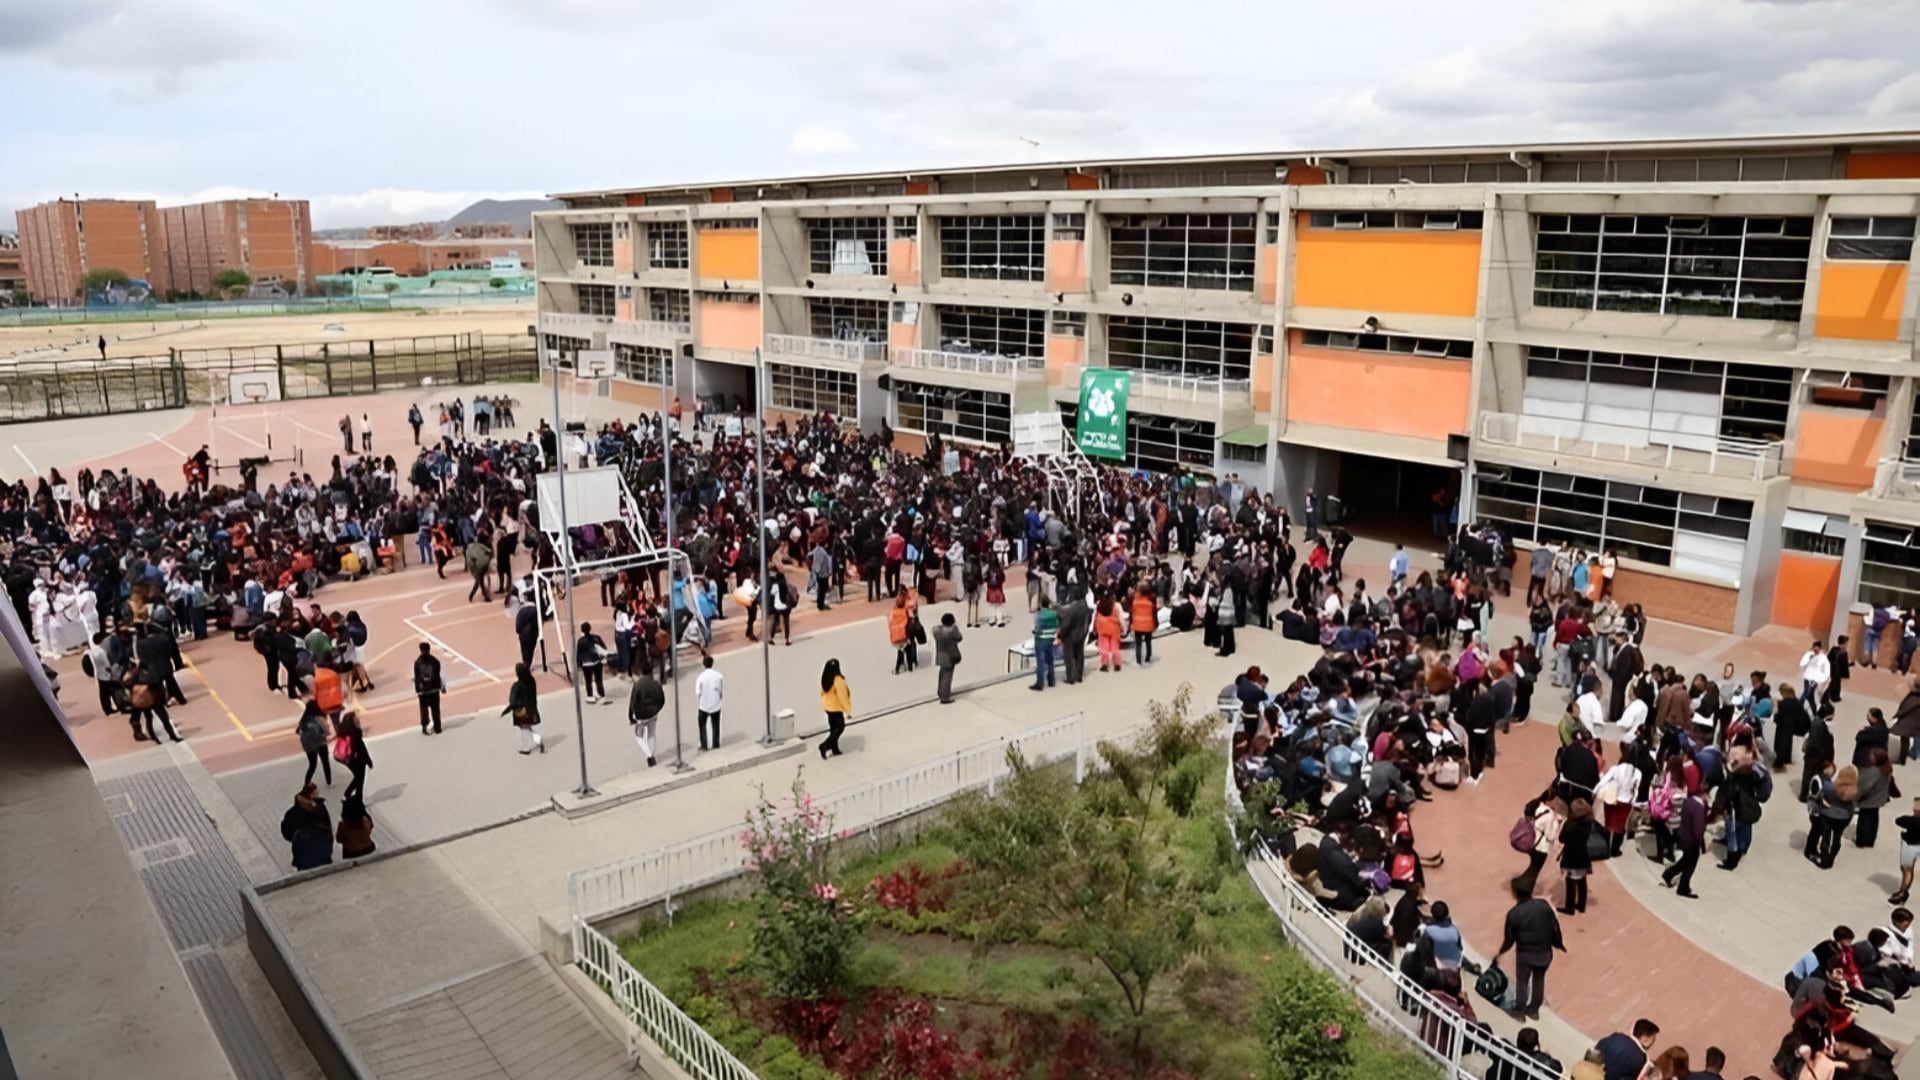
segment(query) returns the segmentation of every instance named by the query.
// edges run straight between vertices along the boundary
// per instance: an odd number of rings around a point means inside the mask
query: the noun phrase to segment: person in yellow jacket
[[[837,658],[827,660],[822,672],[820,702],[828,723],[828,737],[819,745],[819,754],[824,761],[829,755],[838,756],[843,753],[839,746],[839,740],[851,717],[851,699],[849,686],[841,671],[840,663]]]

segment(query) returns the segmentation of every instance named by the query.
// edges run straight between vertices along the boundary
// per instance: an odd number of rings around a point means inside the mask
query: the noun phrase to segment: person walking
[[[1676,824],[1675,833],[1680,855],[1679,860],[1663,870],[1662,881],[1665,886],[1676,889],[1677,896],[1695,900],[1699,897],[1692,889],[1692,879],[1706,845],[1707,810],[1698,793],[1688,789],[1674,813]]]
[[[1055,686],[1054,652],[1060,626],[1060,620],[1049,599],[1042,595],[1039,599],[1033,622],[1033,638],[1036,678],[1030,689],[1039,691]]]
[[[1813,708],[1817,693],[1823,683],[1828,682],[1832,673],[1831,664],[1822,641],[1816,639],[1800,659],[1799,668],[1802,680],[1802,697],[1809,710]]]
[[[1810,816],[1810,829],[1803,848],[1803,856],[1822,869],[1831,869],[1837,856],[1842,835],[1852,816],[1854,799],[1858,790],[1858,772],[1851,764],[1837,769],[1831,759],[1822,763],[1819,773],[1808,785],[1806,805]]]
[[[344,414],[338,422],[338,428],[343,438],[343,452],[348,455],[354,454],[353,424],[350,414]]]
[[[839,745],[840,739],[851,717],[851,705],[850,688],[841,671],[840,663],[837,658],[826,661],[821,674],[821,705],[828,724],[828,737],[818,746],[822,760],[843,754]],[[948,614],[945,619],[952,620],[952,615]]]
[[[703,671],[696,680],[695,686],[699,748],[703,751],[719,749],[721,743],[720,726],[721,712],[724,703],[725,687],[724,675],[714,668],[713,658],[709,655],[702,659]]]
[[[1843,634],[1837,637],[1827,653],[1827,668],[1829,672],[1826,689],[1821,698],[1822,704],[1836,704],[1842,701],[1843,684],[1851,675],[1851,660],[1848,648],[1849,637]]]
[[[576,645],[575,661],[582,675],[585,701],[592,704],[612,701],[605,693],[604,672],[606,645],[604,639],[592,631],[591,624],[582,623]]]
[[[1899,857],[1900,883],[1889,899],[1890,903],[1897,905],[1907,903],[1915,874],[1916,863],[1920,863],[1920,797],[1916,797],[1910,814],[1896,818],[1893,823],[1900,833]]]
[[[520,650],[520,665],[530,667],[535,649],[538,642],[541,623],[538,598],[523,602],[514,614],[514,627]]]
[[[441,695],[445,690],[444,674],[439,659],[433,655],[430,642],[422,641],[419,646],[419,655],[414,662],[412,676],[418,704],[419,717],[422,735],[442,733]]]
[[[360,430],[361,452],[365,454],[371,454],[373,450],[370,417],[368,413],[363,412],[360,423]]]
[[[138,727],[143,720],[148,741],[159,742],[154,723],[156,716],[173,742],[185,741],[174,730],[167,707],[167,684],[171,676],[172,657],[175,644],[164,633],[151,630],[139,637],[134,647],[135,658],[130,699],[133,710],[132,721]]]
[[[512,723],[520,732],[520,754],[529,755],[536,749],[545,754],[545,743],[536,729],[541,721],[539,710],[537,688],[529,666],[524,662],[515,667],[515,680],[510,688],[508,703],[502,714],[510,715]]]
[[[1087,605],[1082,586],[1077,583],[1072,586],[1073,592],[1069,600],[1058,608],[1059,636],[1061,656],[1064,668],[1064,680],[1069,686],[1083,681],[1085,669],[1085,647],[1091,626],[1091,611]]]
[[[888,615],[889,642],[896,650],[895,675],[914,670],[917,660],[917,651],[912,641],[910,624],[914,615],[914,604],[912,590],[904,590],[895,595],[895,602]]]
[[[1505,916],[1502,943],[1494,958],[1496,962],[1509,951],[1515,952],[1515,993],[1513,1015],[1537,1020],[1544,1002],[1546,974],[1551,964],[1554,951],[1566,952],[1559,921],[1551,904],[1545,899],[1535,897],[1517,878],[1511,885],[1515,902]]]
[[[1592,805],[1586,798],[1574,798],[1570,804],[1567,819],[1562,827],[1559,859],[1565,881],[1561,914],[1570,915],[1585,913],[1588,897],[1588,880],[1594,863],[1588,838],[1600,828],[1592,816]]]
[[[1865,764],[1856,764],[1858,775],[1858,785],[1855,803],[1855,846],[1859,848],[1872,848],[1876,844],[1880,821],[1881,810],[1899,790],[1894,778],[1890,756],[1884,748],[1874,747],[1867,752]]]
[[[1811,719],[1805,704],[1790,684],[1783,682],[1779,685],[1773,718],[1774,727],[1773,742],[1774,755],[1773,770],[1784,771],[1792,764],[1794,739],[1809,733],[1811,729]],[[1920,712],[1916,712],[1914,723],[1915,733],[1920,735]]]
[[[415,447],[421,446],[421,433],[424,420],[417,404],[410,404],[407,416],[407,422],[412,430]]]
[[[483,536],[477,534],[464,550],[465,566],[473,580],[467,599],[470,603],[475,593],[479,593],[484,603],[491,603],[491,594],[489,578],[493,555],[491,546]]]
[[[1914,738],[1920,735],[1920,676],[1910,678],[1906,692],[1896,707],[1894,720],[1889,729],[1890,740],[1897,744],[1896,765],[1905,765],[1912,754]]]
[[[629,723],[633,727],[635,740],[650,767],[656,766],[656,733],[658,716],[665,707],[666,700],[663,688],[649,671],[642,670],[634,675],[629,697]]]
[[[333,839],[332,821],[323,798],[317,794],[317,789],[309,782],[304,785],[283,817],[281,828],[282,835],[291,845],[291,866],[298,872],[332,863]]]
[[[310,787],[312,778],[317,767],[321,771],[326,784],[331,788],[331,756],[329,752],[329,723],[316,701],[308,700],[305,705],[302,715],[296,725],[296,734],[307,760],[307,767],[303,782]]]
[[[1641,785],[1642,773],[1633,760],[1632,747],[1621,745],[1617,763],[1602,776],[1597,791],[1597,805],[1604,815],[1603,822],[1608,838],[1608,848],[1611,858],[1622,854],[1633,810]]]
[[[1093,617],[1093,627],[1100,659],[1100,671],[1120,671],[1122,664],[1121,640],[1123,623],[1123,611],[1110,595],[1102,595],[1097,603]]]
[[[343,791],[343,799],[363,798],[366,773],[373,765],[366,742],[364,731],[356,711],[346,711],[339,719],[335,726],[334,758],[349,768],[352,778]]]
[[[809,579],[813,586],[816,608],[820,611],[829,610],[830,606],[827,599],[828,591],[833,579],[834,561],[832,554],[828,549],[823,535],[813,546],[809,554]]]
[[[1152,647],[1153,637],[1158,627],[1158,607],[1151,589],[1144,584],[1132,595],[1130,605],[1131,627],[1133,635],[1136,664],[1144,666],[1153,663]]]
[[[941,704],[952,704],[952,685],[954,670],[961,661],[960,645],[963,640],[962,630],[957,626],[953,613],[942,614],[940,623],[933,631],[934,660],[937,671],[937,697]]]

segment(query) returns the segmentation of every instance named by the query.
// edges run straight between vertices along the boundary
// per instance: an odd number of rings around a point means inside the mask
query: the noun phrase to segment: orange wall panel
[[[1257,291],[1259,302],[1266,304],[1274,304],[1277,298],[1277,280],[1279,272],[1279,248],[1273,244],[1261,249],[1257,278]]]
[[[760,309],[757,304],[702,302],[699,306],[699,345],[709,348],[750,351],[761,346],[761,328]]]
[[[1255,410],[1260,413],[1271,413],[1274,407],[1273,390],[1274,356],[1270,354],[1257,352],[1254,356],[1252,371],[1252,399]]]
[[[759,239],[757,229],[698,229],[696,257],[696,275],[699,279],[742,281],[759,281]]]
[[[1076,171],[1068,173],[1066,177],[1068,190],[1099,190],[1101,186],[1100,178],[1096,175]]]
[[[1854,152],[1848,154],[1846,165],[1846,179],[1901,179],[1920,178],[1920,152]]]
[[[1047,288],[1052,292],[1083,293],[1087,291],[1087,274],[1085,242],[1081,240],[1053,240],[1048,242],[1047,263]]]
[[[899,323],[890,323],[888,330],[888,344],[890,349],[912,349],[920,347],[919,327],[915,324]]]
[[[1059,386],[1067,384],[1076,366],[1085,363],[1086,343],[1084,338],[1061,335],[1049,335],[1046,341],[1045,358],[1048,386]]]
[[[1885,421],[1881,418],[1842,412],[1827,412],[1808,407],[1801,412],[1791,471],[1793,480],[1862,491],[1873,485]]]
[[[1824,637],[1829,630],[1837,599],[1842,563],[1839,559],[1795,552],[1782,552],[1779,559],[1773,606],[1770,618],[1772,623],[1810,632]]]
[[[1327,172],[1319,167],[1300,165],[1293,165],[1288,167],[1288,172],[1284,182],[1289,185],[1298,186],[1316,186],[1328,184],[1329,180]]]
[[[622,299],[616,301],[615,319],[630,321],[634,320],[635,302],[631,299]]]
[[[920,255],[917,239],[894,239],[889,242],[888,255],[889,278],[894,284],[910,285],[919,283],[920,273]]]
[[[627,236],[616,236],[613,242],[613,270],[618,275],[625,275],[633,273],[634,269],[635,242],[633,236],[634,229],[629,227]],[[523,260],[526,265],[531,265],[531,259]]]
[[[930,181],[910,181],[905,181],[904,193],[909,196],[920,196],[932,194],[932,185]]]
[[[1293,300],[1296,306],[1378,312],[1473,317],[1477,309],[1481,235],[1478,231],[1443,232],[1349,231],[1309,228],[1305,213],[1297,218]]]
[[[1897,341],[1902,308],[1907,286],[1908,267],[1905,263],[1843,262],[1829,261],[1822,265],[1815,330],[1817,336],[1872,341]]]
[[[1288,421],[1440,440],[1468,430],[1471,366],[1465,362],[1303,347],[1295,330],[1286,365],[1286,414]]]

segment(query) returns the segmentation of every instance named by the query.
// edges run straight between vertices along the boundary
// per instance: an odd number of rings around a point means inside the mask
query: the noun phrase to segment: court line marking
[[[486,619],[498,619],[503,617],[501,612],[489,611],[477,613],[469,613],[464,617],[437,627],[441,630],[471,622],[476,622]],[[417,644],[415,639],[403,638],[382,650],[365,663],[370,667],[392,653],[406,646]],[[442,613],[441,618],[455,613]]]
[[[321,436],[324,439],[329,439],[337,437],[342,437],[338,431],[330,433],[317,429],[298,420],[294,420],[292,425],[310,433]]]
[[[256,738],[240,720],[209,681],[193,662],[191,658],[183,653],[181,657],[187,667],[199,680],[212,700],[225,712],[229,719],[246,741],[251,742]]]
[[[474,662],[453,648],[436,635],[419,626],[411,616],[402,620],[423,638],[440,648],[448,655],[458,660],[496,684],[502,683],[504,680]]]
[[[218,429],[216,433],[229,435],[248,443],[259,449],[267,449],[267,444],[237,430],[230,426],[228,422],[215,421],[214,426]]]
[[[151,437],[155,441],[166,447],[184,458],[189,456],[186,452],[158,433],[154,433]]]
[[[41,475],[36,466],[21,448],[19,444],[13,444],[13,448],[16,453],[27,466],[30,477]]]

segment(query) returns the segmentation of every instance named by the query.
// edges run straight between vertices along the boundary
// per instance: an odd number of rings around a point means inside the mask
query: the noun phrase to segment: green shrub
[[[1212,774],[1218,764],[1204,754],[1191,754],[1169,773],[1165,782],[1164,797],[1167,807],[1182,819],[1190,817],[1196,804],[1201,783]]]
[[[1271,981],[1263,999],[1258,1018],[1259,1029],[1269,1053],[1267,1071],[1270,1080],[1348,1080],[1354,1060],[1354,1041],[1363,1035],[1364,1018],[1354,997],[1330,978],[1305,964],[1284,966]]]

